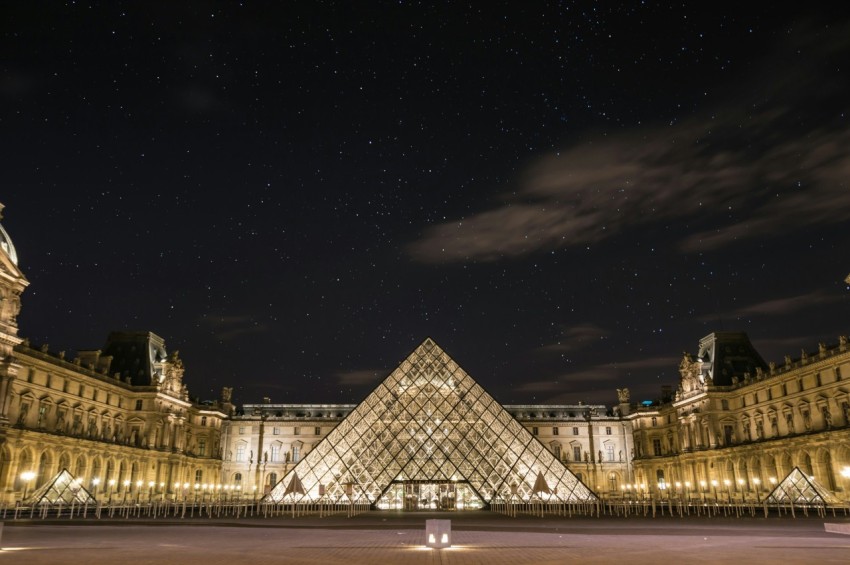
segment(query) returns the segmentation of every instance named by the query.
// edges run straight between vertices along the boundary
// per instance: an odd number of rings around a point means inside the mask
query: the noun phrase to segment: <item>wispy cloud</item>
[[[516,191],[505,195],[500,206],[430,228],[407,249],[414,259],[427,263],[499,260],[547,250],[596,242],[641,225],[673,221],[694,226],[678,245],[684,251],[711,250],[737,241],[768,236],[779,229],[785,232],[807,226],[845,221],[850,201],[850,130],[838,114],[819,107],[820,101],[835,99],[841,85],[827,84],[815,93],[811,86],[819,82],[804,65],[785,68],[779,81],[773,68],[765,71],[765,76],[754,77],[752,92],[769,91],[751,98],[729,96],[735,101],[683,121],[617,133],[540,158],[528,168]],[[848,51],[849,41],[818,47],[825,57],[834,57]],[[805,105],[809,118],[801,121],[799,111]],[[782,100],[774,105],[763,100]]]
[[[255,316],[245,315],[224,315],[220,316],[203,316],[202,321],[210,330],[217,339],[221,341],[229,341],[245,335],[263,332],[267,329],[266,325],[258,321]]]
[[[768,316],[777,315],[786,316],[792,313],[814,306],[828,304],[841,301],[844,297],[819,290],[810,293],[768,300],[719,314],[704,315],[699,317],[699,321],[710,321],[719,318],[731,319],[754,316]]]
[[[558,353],[573,352],[589,346],[598,341],[609,334],[607,330],[595,324],[589,323],[570,326],[563,326],[557,340],[553,343],[542,346],[537,349],[541,352],[554,352]]]
[[[340,385],[351,386],[359,386],[369,384],[377,385],[386,375],[385,369],[363,369],[337,373],[336,376]]]

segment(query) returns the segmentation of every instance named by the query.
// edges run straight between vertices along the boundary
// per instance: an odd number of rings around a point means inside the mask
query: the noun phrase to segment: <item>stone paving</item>
[[[345,564],[541,564],[626,562],[630,565],[649,563],[819,563],[850,563],[850,537],[825,532],[824,522],[847,522],[847,519],[700,519],[696,520],[635,518],[510,518],[486,512],[463,515],[390,514],[374,512],[355,517],[273,519],[153,521],[113,520],[6,522],[0,541],[0,563],[31,564],[195,564],[212,565],[240,563]],[[424,520],[434,518],[452,519],[453,548],[438,550],[424,549]]]

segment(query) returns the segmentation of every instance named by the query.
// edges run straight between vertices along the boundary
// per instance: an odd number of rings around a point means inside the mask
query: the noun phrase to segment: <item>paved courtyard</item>
[[[242,563],[345,564],[540,564],[625,562],[629,565],[648,563],[819,563],[847,563],[850,559],[850,537],[824,532],[824,522],[848,522],[847,518],[697,518],[510,518],[487,512],[444,515],[371,513],[353,517],[319,517],[225,520],[131,520],[6,521],[0,542],[0,563],[30,564],[197,564],[210,565]],[[425,550],[424,522],[428,518],[452,519],[453,546],[449,549]]]

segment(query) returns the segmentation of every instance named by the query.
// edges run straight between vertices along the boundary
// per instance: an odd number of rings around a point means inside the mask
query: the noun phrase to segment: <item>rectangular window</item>
[[[538,427],[532,427],[532,434],[536,436],[538,435]]]
[[[294,435],[300,435],[300,429],[299,427],[295,427],[294,430]]]
[[[202,438],[198,440],[198,455],[201,456],[205,456],[206,454],[206,438]]]
[[[292,445],[292,455],[293,463],[297,463],[299,460],[299,453],[300,449],[299,446]]]
[[[238,429],[239,436],[240,435],[244,435],[245,433],[245,428],[244,426],[240,426]]]
[[[245,455],[246,445],[242,443],[241,443],[236,446],[236,453],[235,460],[240,462],[245,460]]]
[[[725,445],[731,445],[733,442],[733,427],[730,425],[724,425],[723,429],[724,433]]]
[[[605,430],[606,435],[612,435],[612,428],[610,427],[606,427]]]
[[[207,417],[202,415],[200,425],[202,426],[206,426],[207,424]]]
[[[661,440],[659,439],[653,439],[652,441],[653,447],[653,451],[655,456],[661,456],[662,454],[662,449]]]
[[[553,427],[552,430],[552,434],[555,435],[559,435],[559,428],[555,427]]]
[[[280,457],[280,446],[279,444],[275,444],[271,446],[271,461],[274,462],[278,462]]]
[[[726,399],[722,399],[721,402],[721,409],[724,410],[729,410],[729,401]]]
[[[573,455],[574,461],[579,462],[581,461],[582,453],[581,446],[573,446]]]
[[[816,376],[816,386],[819,387],[822,385],[821,375],[820,373],[816,373],[815,378]]]
[[[651,425],[652,427],[656,427],[657,425],[657,417],[652,417],[651,420]]]
[[[574,437],[575,436],[579,435],[579,429],[578,427],[574,427],[572,428],[573,432]]]
[[[280,435],[280,428],[278,427],[274,427],[273,430],[273,435]]]
[[[834,372],[836,381],[840,381],[842,377],[841,375],[841,371],[840,367],[835,367]]]
[[[614,446],[609,444],[606,447],[607,460],[610,462],[614,462]]]
[[[315,427],[314,430],[314,435],[318,435],[317,436],[321,435],[321,428],[319,427]]]
[[[198,469],[195,472],[195,483],[201,483],[203,478],[203,474],[202,470]]]
[[[140,411],[143,409],[143,400],[141,399],[137,399],[135,403],[135,410]]]

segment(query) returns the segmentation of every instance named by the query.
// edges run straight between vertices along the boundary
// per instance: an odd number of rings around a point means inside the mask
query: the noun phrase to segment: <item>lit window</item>
[[[206,438],[202,438],[198,440],[198,455],[201,456],[205,456],[206,454]]]
[[[279,444],[275,444],[271,446],[271,461],[273,462],[277,462],[279,461],[280,453],[280,446]]]
[[[201,469],[197,469],[195,472],[195,483],[201,483],[203,478],[203,473]]]
[[[235,460],[238,461],[244,461],[245,457],[245,453],[246,445],[247,444],[241,443],[236,446],[236,456]]]
[[[299,446],[292,446],[292,457],[293,463],[297,463],[299,460],[299,453],[300,449]]]

